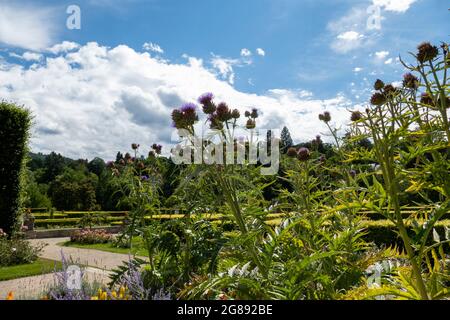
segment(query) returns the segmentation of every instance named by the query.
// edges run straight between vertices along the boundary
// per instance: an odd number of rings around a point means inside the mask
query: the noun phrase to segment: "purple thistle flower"
[[[202,95],[198,98],[198,102],[203,105],[207,105],[211,103],[214,98],[214,95],[211,93],[209,92]]]

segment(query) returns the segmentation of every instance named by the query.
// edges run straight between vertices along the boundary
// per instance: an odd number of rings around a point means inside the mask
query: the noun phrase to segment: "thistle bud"
[[[138,149],[140,145],[135,143],[134,142],[131,146],[133,150],[137,150]]]
[[[421,96],[420,103],[431,106],[435,105],[434,104],[432,97],[427,93],[423,93]]]
[[[354,122],[358,121],[362,119],[362,113],[359,111],[353,111],[351,114],[351,121]]]
[[[290,147],[287,151],[287,156],[292,157],[296,157],[297,155],[297,151],[294,147]]]
[[[298,160],[303,161],[307,161],[310,157],[310,150],[307,148],[303,147],[298,150],[297,155]]]
[[[258,118],[258,110],[255,108],[253,108],[250,115],[252,119],[253,118],[254,119]]]
[[[371,104],[377,106],[383,105],[386,101],[386,100],[385,96],[381,93],[377,92],[373,94],[370,101]]]
[[[240,117],[240,113],[239,110],[235,109],[232,111],[232,118],[237,119]]]
[[[423,63],[434,59],[439,53],[438,49],[437,47],[432,45],[428,42],[424,42],[417,47],[418,51],[417,56],[417,60],[421,63]]]
[[[374,84],[374,89],[378,91],[384,88],[385,85],[383,81],[379,79],[377,79]]]
[[[408,73],[404,75],[403,84],[404,87],[407,88],[416,90],[419,86],[419,82],[418,78],[410,73]]]
[[[249,119],[248,120],[246,124],[246,128],[249,129],[254,129],[256,127],[256,123],[255,120]]]

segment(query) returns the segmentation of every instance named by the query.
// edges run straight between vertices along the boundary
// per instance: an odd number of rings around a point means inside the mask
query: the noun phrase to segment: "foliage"
[[[0,101],[0,135],[1,139],[0,150],[0,228],[9,234],[16,228],[19,216],[20,203],[21,181],[22,168],[23,168],[28,147],[27,146],[31,124],[31,116],[29,111],[23,108],[4,101]]]
[[[33,246],[27,241],[23,239],[16,235],[8,239],[7,234],[0,229],[0,267],[34,263],[36,261],[39,253],[43,247],[42,245],[37,246]]]

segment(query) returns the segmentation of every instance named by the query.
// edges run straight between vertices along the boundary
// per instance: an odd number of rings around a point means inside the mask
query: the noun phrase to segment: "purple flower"
[[[214,95],[213,94],[209,92],[202,95],[198,98],[198,102],[203,105],[207,105],[210,104],[214,97]]]
[[[144,175],[140,177],[141,181],[148,181],[149,179],[150,178],[146,175]]]

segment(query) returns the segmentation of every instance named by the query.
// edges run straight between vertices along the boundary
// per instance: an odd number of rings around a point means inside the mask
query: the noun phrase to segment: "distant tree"
[[[61,154],[57,154],[54,152],[52,152],[45,158],[44,163],[44,172],[42,176],[42,183],[48,183],[52,181],[59,175],[64,171],[65,163],[63,156]]]
[[[281,135],[280,148],[282,153],[286,153],[289,148],[293,146],[293,141],[291,137],[290,133],[287,127],[285,125],[282,130]]]
[[[100,177],[106,168],[106,165],[104,160],[98,157],[96,157],[88,163],[87,167],[88,167],[89,172],[93,173]]]

